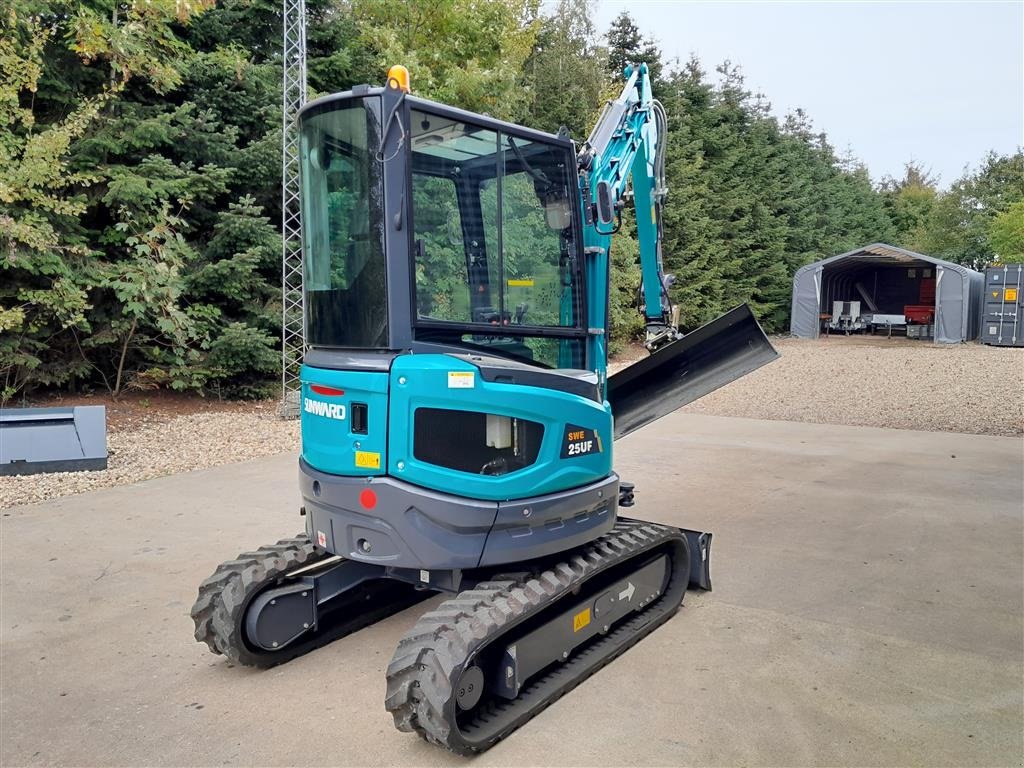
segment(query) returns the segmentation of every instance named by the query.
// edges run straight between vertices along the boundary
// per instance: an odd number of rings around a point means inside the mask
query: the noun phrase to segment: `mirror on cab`
[[[597,219],[603,225],[609,225],[613,223],[615,218],[615,209],[610,186],[607,181],[602,180],[597,183],[596,191]]]

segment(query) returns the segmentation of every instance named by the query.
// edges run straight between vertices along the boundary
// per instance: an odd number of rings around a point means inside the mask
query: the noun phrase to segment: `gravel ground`
[[[909,340],[833,337],[814,341],[773,338],[780,359],[684,408],[688,412],[751,418],[998,435],[1024,435],[1024,349],[995,348],[974,344],[939,346]],[[209,410],[214,404],[196,400],[192,407],[202,412],[185,413],[187,402],[157,402],[151,415],[139,417],[139,407],[112,419],[108,430],[109,469],[102,471],[0,478],[0,509],[166,475],[299,449],[299,423],[279,420],[273,403],[223,405],[231,410]],[[630,350],[611,366],[615,370],[645,353],[640,349]]]
[[[273,404],[259,404],[246,411],[225,411],[194,413],[140,424],[135,422],[119,427],[112,425],[108,428],[108,469],[102,471],[58,473],[0,478],[0,509],[84,492],[104,487],[127,484],[159,476],[242,461],[263,456],[299,450],[299,420],[284,421],[278,418]]]
[[[979,434],[1020,436],[1024,431],[1024,349],[992,347],[976,344],[938,345],[900,338],[831,337],[815,340],[772,338],[772,343],[781,354],[778,360],[684,408],[688,412],[765,419]]]

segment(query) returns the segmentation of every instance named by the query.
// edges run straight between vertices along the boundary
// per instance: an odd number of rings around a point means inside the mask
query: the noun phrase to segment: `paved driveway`
[[[618,471],[638,486],[634,515],[714,531],[713,594],[690,594],[679,616],[480,758],[478,765],[613,765],[750,764],[1003,765],[1020,763],[1024,660],[1022,442],[1017,439],[675,415],[618,443]],[[383,707],[384,670],[397,641],[422,605],[277,669],[262,672],[232,667],[193,641],[188,613],[197,585],[221,559],[298,531],[295,455],[283,455],[7,510],[2,521],[2,653],[0,763],[100,765],[447,765],[465,762],[394,729]]]

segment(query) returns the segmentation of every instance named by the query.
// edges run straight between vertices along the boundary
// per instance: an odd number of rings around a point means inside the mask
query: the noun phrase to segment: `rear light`
[[[310,389],[315,393],[327,396],[340,396],[345,394],[344,390],[317,384],[311,384]]]

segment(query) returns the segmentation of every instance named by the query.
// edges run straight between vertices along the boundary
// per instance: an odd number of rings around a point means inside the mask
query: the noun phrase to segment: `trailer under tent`
[[[884,324],[891,327],[901,316],[908,335],[934,338],[935,343],[954,343],[977,339],[979,331],[979,310],[984,281],[983,275],[970,268],[883,243],[875,243],[806,265],[797,270],[793,280],[791,334],[801,338],[817,338],[822,331],[823,318],[827,327],[835,313],[839,312],[847,328],[870,327],[874,318],[885,318]],[[863,316],[868,319],[858,324],[857,319]]]

